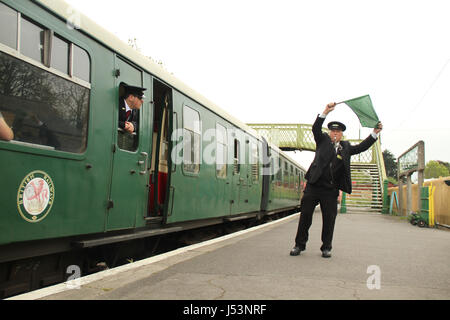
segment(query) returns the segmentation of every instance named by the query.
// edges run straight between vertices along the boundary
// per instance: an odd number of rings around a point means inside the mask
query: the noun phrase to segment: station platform
[[[11,298],[18,300],[240,300],[309,300],[314,299],[337,300],[412,300],[450,300],[450,231],[413,226],[403,218],[371,213],[357,213],[339,214],[336,221],[331,258],[322,258],[320,250],[322,221],[320,211],[315,211],[307,248],[298,256],[290,256],[298,223],[299,213],[279,220],[216,239],[176,250],[168,253],[88,276],[66,283]]]

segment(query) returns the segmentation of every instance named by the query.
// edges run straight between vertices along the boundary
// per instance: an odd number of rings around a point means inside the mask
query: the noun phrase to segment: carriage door
[[[143,85],[143,76],[142,72],[116,56],[116,76],[115,87],[116,103],[114,107],[115,119],[114,126],[115,130],[115,142],[113,146],[113,168],[110,195],[108,203],[108,207],[107,230],[123,229],[135,226],[137,217],[145,217],[147,208],[147,198],[148,190],[147,186],[148,176],[148,158],[149,160],[148,139],[146,133],[150,130],[147,126],[149,125],[148,116],[150,112],[151,88],[148,84]],[[123,93],[122,83],[127,83],[128,85],[148,88],[145,92],[146,97],[139,111],[139,123],[137,132],[131,134],[124,131],[118,127],[119,102]]]

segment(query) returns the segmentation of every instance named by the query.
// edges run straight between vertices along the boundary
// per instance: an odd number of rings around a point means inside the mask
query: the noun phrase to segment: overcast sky
[[[384,126],[381,136],[383,150],[388,149],[397,157],[418,141],[424,140],[426,161],[439,160],[450,162],[450,24],[448,0],[397,1],[329,0],[274,0],[270,1],[228,0],[65,0],[127,43],[128,38],[136,38],[142,54],[163,62],[166,69],[188,85],[245,123],[312,123],[328,102],[336,102],[369,94],[378,115]],[[359,120],[346,105],[339,105],[326,121],[339,120],[347,125],[346,138],[359,138]],[[314,154],[305,151],[294,156],[306,169],[309,165]],[[360,136],[364,138],[373,130],[362,127]]]

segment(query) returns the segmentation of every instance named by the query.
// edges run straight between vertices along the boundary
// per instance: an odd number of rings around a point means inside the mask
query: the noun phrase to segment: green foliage
[[[426,165],[425,170],[425,179],[436,178],[449,176],[450,174],[449,170],[444,164],[439,161],[430,160]]]
[[[388,177],[391,177],[395,179],[396,181],[397,177],[397,162],[395,156],[387,149],[383,151],[383,158],[385,165],[386,173]]]
[[[398,185],[398,180],[396,178],[388,176],[387,178],[388,182],[389,182],[395,185]]]
[[[437,162],[445,166],[449,171],[450,174],[450,163],[442,161],[437,160]]]

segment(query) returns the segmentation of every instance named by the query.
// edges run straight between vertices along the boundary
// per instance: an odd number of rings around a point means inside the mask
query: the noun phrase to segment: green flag
[[[379,121],[378,117],[373,107],[372,102],[369,95],[364,96],[345,101],[341,102],[348,105],[358,117],[362,126],[370,128],[375,128]]]

